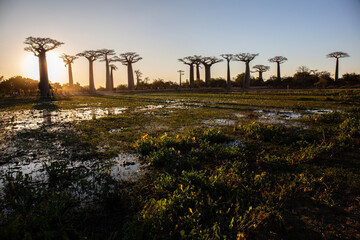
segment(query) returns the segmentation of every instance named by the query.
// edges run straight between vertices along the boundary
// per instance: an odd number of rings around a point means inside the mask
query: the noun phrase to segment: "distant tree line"
[[[315,87],[319,88],[332,87],[355,86],[359,85],[359,74],[351,73],[344,74],[342,78],[338,77],[340,58],[349,57],[348,53],[340,52],[333,52],[328,54],[327,57],[336,59],[334,80],[329,72],[320,72],[301,66],[292,77],[281,78],[280,65],[289,59],[279,55],[267,60],[272,63],[276,63],[277,69],[277,76],[272,76],[265,82],[262,74],[271,68],[265,65],[257,65],[253,66],[254,72],[259,73],[257,78],[251,77],[250,72],[250,63],[258,54],[245,53],[233,54],[221,54],[222,59],[215,57],[205,57],[197,55],[188,56],[177,60],[189,66],[189,79],[181,84],[171,82],[167,82],[162,79],[155,79],[151,84],[148,78],[141,80],[142,74],[139,70],[135,70],[136,80],[135,86],[133,64],[143,59],[136,52],[130,52],[122,53],[118,57],[113,49],[86,50],[73,56],[64,53],[61,57],[68,68],[69,78],[69,83],[62,86],[59,84],[50,84],[48,77],[48,72],[46,58],[46,53],[65,44],[51,38],[27,37],[24,42],[27,46],[23,50],[31,52],[39,59],[39,68],[40,82],[18,76],[5,80],[1,76],[0,81],[0,93],[3,95],[33,95],[37,93],[42,97],[48,97],[55,93],[70,91],[88,91],[92,94],[96,93],[93,69],[93,62],[97,60],[105,62],[106,74],[106,81],[105,88],[101,88],[97,89],[111,91],[117,89],[121,90],[162,89],[196,88],[203,87],[219,87],[224,88],[241,87],[247,90],[250,86],[259,87],[290,88],[311,88]],[[74,84],[72,72],[72,65],[78,57],[83,57],[87,59],[89,63],[89,87],[82,87],[78,84]],[[116,89],[114,86],[113,71],[118,70],[114,62],[119,62],[127,66],[128,80],[128,85],[119,85]],[[215,64],[223,61],[225,59],[227,63],[227,74],[226,79],[220,78],[215,79],[211,78],[211,67]],[[230,80],[230,61],[241,61],[245,63],[245,72]],[[200,77],[200,65],[203,65],[205,71],[203,81]],[[196,79],[195,75],[194,67],[196,70]]]

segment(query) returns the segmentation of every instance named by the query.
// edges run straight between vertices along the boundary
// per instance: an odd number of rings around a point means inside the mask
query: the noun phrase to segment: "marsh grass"
[[[10,239],[199,239],[336,239],[356,239],[359,235],[357,213],[360,209],[358,202],[360,189],[359,137],[360,133],[358,91],[268,91],[264,92],[224,93],[151,93],[139,95],[90,96],[59,97],[49,102],[40,102],[36,99],[5,99],[0,101],[0,110],[5,111],[18,111],[22,109],[37,109],[53,111],[86,107],[107,108],[116,107],[127,108],[123,112],[89,120],[60,123],[48,123],[37,129],[9,132],[7,137],[1,140],[5,147],[8,141],[19,149],[14,153],[20,160],[25,158],[27,150],[37,149],[36,159],[44,152],[54,161],[43,166],[47,181],[40,182],[20,173],[5,175],[1,206],[0,225],[0,235]],[[85,160],[102,163],[116,156],[121,152],[141,154],[141,162],[149,166],[139,181],[124,181],[115,179],[99,165],[94,164],[94,168],[70,167],[73,161]],[[253,111],[276,109],[297,112],[305,117],[280,123],[259,122],[259,114]],[[205,120],[230,119],[234,125],[204,125]],[[307,109],[331,109],[331,112],[321,114],[309,113]],[[1,157],[9,162],[15,157],[3,150]],[[56,143],[51,151],[45,151],[44,142]],[[228,144],[236,140],[242,144]],[[12,123],[4,120],[2,126]],[[285,124],[296,121],[299,125]]]

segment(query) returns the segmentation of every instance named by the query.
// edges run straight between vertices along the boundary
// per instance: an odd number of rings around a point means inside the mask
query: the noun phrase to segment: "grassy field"
[[[360,91],[301,90],[289,91],[211,92],[186,92],[83,96],[58,96],[51,100],[40,100],[36,98],[5,98],[0,100],[0,195],[1,199],[0,232],[1,239],[305,239],[360,239],[360,217],[360,150]]]

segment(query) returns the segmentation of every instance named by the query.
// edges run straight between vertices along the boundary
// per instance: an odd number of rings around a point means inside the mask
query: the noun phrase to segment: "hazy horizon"
[[[144,0],[126,1],[50,1],[0,0],[0,27],[1,43],[0,76],[7,78],[18,75],[38,80],[38,60],[32,53],[24,51],[26,37],[50,37],[66,44],[48,53],[48,68],[50,82],[68,83],[67,69],[59,56],[63,53],[74,55],[85,50],[95,50],[105,48],[114,49],[117,54],[132,51],[136,52],[144,59],[133,65],[134,70],[138,69],[151,80],[159,78],[169,81],[178,82],[179,78],[178,70],[185,70],[184,80],[188,79],[189,71],[188,66],[181,63],[176,59],[191,55],[218,56],[222,54],[247,52],[260,54],[251,63],[251,67],[258,64],[269,65],[271,71],[264,73],[265,80],[276,74],[276,64],[268,62],[269,58],[279,55],[287,57],[288,61],[282,65],[282,76],[292,76],[299,66],[306,66],[312,69],[334,73],[335,60],[326,58],[327,54],[334,51],[343,51],[351,56],[340,60],[340,75],[353,72],[360,73],[360,1],[356,0],[326,0],[291,2],[283,0],[269,1],[264,0],[250,1],[220,0],[172,1],[158,0],[149,2]],[[84,58],[78,58],[73,65],[74,83],[78,82],[82,85],[88,85],[88,61]],[[105,86],[105,62],[94,62],[95,87]],[[126,66],[116,62],[118,69],[114,75],[114,86],[127,83]],[[212,66],[212,78],[226,77],[226,61]],[[245,63],[234,61],[231,65],[231,78],[245,71]],[[204,79],[204,69],[201,69],[201,78]]]

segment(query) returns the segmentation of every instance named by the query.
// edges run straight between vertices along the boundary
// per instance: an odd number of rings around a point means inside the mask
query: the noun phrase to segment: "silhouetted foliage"
[[[339,51],[337,52],[333,52],[328,54],[327,57],[330,58],[336,58],[335,72],[334,77],[335,75],[335,82],[338,81],[339,62],[339,58],[349,57],[350,56],[346,53]]]
[[[122,64],[127,66],[128,70],[128,89],[130,90],[134,90],[134,80],[133,73],[132,64],[137,62],[142,59],[137,53],[133,52],[128,52],[126,53],[120,54],[120,58],[119,60]]]
[[[39,81],[28,78],[24,78],[20,76],[15,76],[5,80],[2,79],[0,82],[0,94],[3,96],[9,96],[26,95],[24,96],[37,95],[38,93],[38,89]]]
[[[23,43],[30,46],[24,48],[25,52],[26,51],[32,52],[35,56],[39,58],[39,66],[40,84],[39,82],[40,93],[41,97],[49,97],[50,95],[50,87],[49,83],[47,65],[46,56],[46,52],[50,51],[60,46],[65,43],[63,43],[58,41],[50,38],[30,37],[28,37]]]

